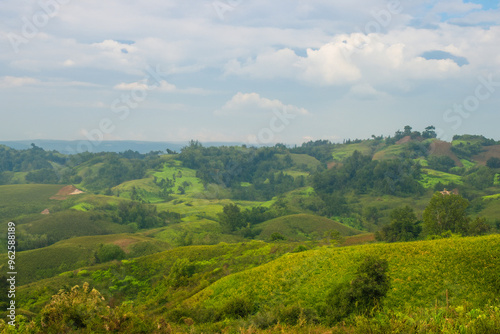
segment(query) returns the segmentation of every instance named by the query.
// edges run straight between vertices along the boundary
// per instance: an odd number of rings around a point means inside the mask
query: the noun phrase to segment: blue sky
[[[500,12],[497,1],[365,0],[340,1],[314,0],[210,0],[196,1],[148,0],[144,1],[90,0],[83,2],[64,0],[25,1],[5,0],[0,13],[0,118],[0,140],[53,139],[90,140],[97,145],[102,140],[182,141],[192,139],[204,141],[235,141],[249,143],[285,142],[293,144],[316,139],[340,140],[391,134],[409,124],[419,131],[431,124],[437,126],[440,137],[449,141],[454,134],[473,133],[500,139],[498,128],[500,121]]]

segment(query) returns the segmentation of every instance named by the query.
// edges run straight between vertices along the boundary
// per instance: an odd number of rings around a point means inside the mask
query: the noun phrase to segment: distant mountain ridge
[[[125,141],[102,141],[100,144],[96,143],[90,146],[93,153],[100,152],[123,152],[128,150],[137,151],[144,154],[153,151],[160,151],[165,152],[167,148],[174,151],[179,151],[188,144],[188,141],[170,142],[135,141],[123,140]],[[32,143],[48,151],[54,150],[64,154],[74,154],[82,152],[81,146],[86,150],[90,142],[82,140],[67,141],[65,140],[21,140],[17,141],[0,141],[0,145],[4,145],[18,150],[29,149]],[[244,143],[232,142],[205,142],[203,146],[222,146],[226,145],[231,146],[238,146]],[[81,144],[86,142],[86,145]]]

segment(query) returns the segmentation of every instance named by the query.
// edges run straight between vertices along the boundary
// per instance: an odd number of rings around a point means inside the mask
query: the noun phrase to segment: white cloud
[[[5,76],[0,78],[0,88],[16,88],[28,86],[47,87],[100,87],[100,85],[92,84],[92,83],[76,81],[66,81],[63,79],[51,79],[46,81],[42,81],[36,78],[28,77],[21,77]]]
[[[242,75],[261,79],[284,78],[292,78],[298,80],[303,80],[310,83],[327,85],[348,83],[359,79],[360,75],[359,71],[356,67],[352,65],[342,52],[343,46],[337,43],[328,43],[317,50],[307,49],[307,57],[298,56],[293,50],[287,48],[278,50],[269,51],[258,55],[255,59],[249,60],[243,63],[237,60],[232,60],[226,64],[225,69],[226,75]]]
[[[23,77],[3,76],[5,77],[0,77],[0,88],[9,88],[20,87],[30,85],[37,85],[41,83],[38,79],[29,77]]]
[[[362,100],[373,100],[382,98],[386,98],[389,96],[387,93],[381,92],[372,87],[370,84],[364,83],[363,83],[352,86],[349,92],[349,96],[355,99]]]
[[[292,105],[287,105],[277,99],[273,100],[262,97],[256,93],[244,93],[238,92],[221,108],[215,111],[214,114],[218,116],[238,116],[251,117],[256,114],[259,114],[263,112],[281,111],[286,110],[287,113],[292,114],[306,115],[309,114],[308,110]]]
[[[266,51],[249,60],[243,61],[233,59],[225,64],[225,74],[261,79],[277,79],[281,78],[292,79],[298,82],[325,86],[357,84],[361,82],[367,82],[374,87],[378,85],[397,85],[410,80],[428,80],[454,78],[464,70],[451,59],[425,59],[420,56],[423,52],[433,50],[445,50],[469,60],[480,57],[484,58],[484,53],[494,57],[486,61],[490,63],[496,58],[487,48],[499,48],[491,41],[486,39],[489,33],[477,28],[475,33],[468,29],[443,24],[442,31],[408,28],[403,31],[367,35],[359,33],[337,35],[329,42],[317,49],[307,49],[305,56],[300,56],[288,48]],[[473,41],[481,37],[484,43],[465,41],[463,35],[464,29]],[[477,61],[470,66],[485,66],[484,61]],[[477,52],[478,48],[485,52]],[[476,44],[474,48],[470,43]]]
[[[342,42],[336,42],[332,43],[329,43],[323,46],[318,50],[307,49],[307,57],[302,57],[299,61],[297,65],[300,70],[300,76],[308,82],[322,84],[326,85],[339,84],[356,81],[362,76],[358,68],[350,61],[345,52],[346,51]]]
[[[114,89],[126,91],[141,90],[147,91],[148,90],[153,90],[169,93],[191,94],[196,95],[206,95],[211,94],[211,91],[200,88],[191,88],[181,89],[170,83],[164,80],[161,80],[159,86],[155,83],[150,85],[149,86],[145,79],[140,81],[129,83],[120,83],[114,86]]]

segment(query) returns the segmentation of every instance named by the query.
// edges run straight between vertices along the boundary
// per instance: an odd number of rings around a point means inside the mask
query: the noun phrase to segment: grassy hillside
[[[394,145],[386,146],[375,153],[373,157],[374,160],[391,159],[396,159],[404,152],[405,148],[409,145],[405,144],[396,144]]]
[[[364,155],[371,155],[373,151],[373,148],[370,141],[364,141],[360,143],[342,145],[336,146],[333,151],[332,156],[333,160],[339,162],[352,155],[354,151],[358,151]]]
[[[103,236],[90,236],[74,238],[58,242],[50,246],[38,249],[20,252],[16,252],[16,267],[18,274],[18,284],[22,285],[46,278],[51,277],[63,272],[87,266],[95,263],[95,258],[94,254],[101,244],[115,244],[122,248],[129,258],[141,256],[162,251],[170,247],[167,243],[157,240],[133,234],[114,234]],[[3,254],[0,258],[1,267],[3,272],[7,271],[5,265],[7,262],[7,256]]]
[[[245,240],[241,237],[232,235],[222,234],[220,225],[218,222],[206,219],[202,219],[198,221],[191,221],[173,225],[165,228],[160,231],[153,234],[154,237],[175,246],[202,245],[213,245],[223,241],[228,242],[237,242]]]
[[[360,232],[352,228],[324,217],[316,216],[308,214],[294,214],[296,215],[283,216],[257,225],[253,228],[261,231],[259,235],[256,238],[263,240],[270,240],[271,235],[274,233],[279,233],[284,236],[287,240],[294,241],[316,240],[323,238],[324,233],[333,230],[338,231],[343,236],[352,236],[360,233]]]
[[[450,239],[404,243],[386,244],[377,244],[340,248],[323,248],[295,254],[288,254],[268,264],[223,278],[187,301],[185,306],[220,309],[235,296],[242,296],[250,299],[261,308],[276,305],[301,305],[301,307],[314,309],[323,303],[327,292],[334,284],[351,280],[355,269],[364,255],[376,255],[388,260],[391,280],[391,289],[385,302],[387,306],[395,310],[403,310],[408,306],[432,307],[437,303],[442,306],[445,302],[445,294],[448,289],[450,305],[460,305],[465,302],[479,305],[489,302],[498,301],[500,294],[500,235],[485,237]]]
[[[485,205],[484,209],[480,212],[480,215],[492,220],[500,221],[500,194],[495,194],[497,195],[486,196],[484,197]]]
[[[49,279],[42,280],[19,287],[19,296],[17,300],[21,308],[32,311],[36,311],[63,287],[69,287],[87,282],[96,287],[106,295],[118,299],[129,299],[136,300],[135,304],[165,312],[207,286],[225,276],[262,265],[279,257],[283,254],[291,251],[297,246],[293,244],[269,244],[259,241],[253,241],[244,243],[234,244],[221,243],[213,246],[199,246],[181,247],[131,260],[126,260],[89,267],[84,270],[67,272]],[[194,270],[182,285],[172,287],[171,274],[172,266],[185,260]],[[117,291],[114,286],[123,287]]]
[[[454,160],[456,164],[456,166],[461,167],[463,166],[462,162],[451,149],[452,147],[452,143],[450,143],[438,140],[435,140],[430,144],[429,149],[429,154],[433,156],[447,156]]]
[[[47,215],[40,215],[39,219],[18,225],[18,230],[25,234],[34,235],[46,235],[48,240],[52,243],[62,240],[80,236],[84,236],[108,234],[116,233],[131,232],[132,228],[128,226],[116,224],[106,220],[96,219],[92,213],[73,210],[67,210]]]
[[[489,159],[493,157],[500,158],[500,145],[494,145],[490,146],[484,147],[484,151],[473,157],[473,160],[478,162],[478,163],[482,165],[486,165],[486,163]]]
[[[290,154],[293,163],[295,168],[300,170],[304,170],[315,171],[321,164],[322,163],[315,158],[309,155],[305,154]],[[281,155],[276,155],[279,156]]]
[[[430,169],[423,169],[422,179],[419,182],[426,188],[433,188],[437,183],[441,183],[445,185],[452,183],[459,185],[463,183],[462,178],[457,175],[444,172]]]
[[[197,194],[201,193],[205,190],[200,179],[196,177],[196,171],[188,168],[182,167],[179,161],[172,160],[163,165],[162,169],[154,170],[149,170],[146,177],[142,179],[128,181],[112,188],[113,194],[119,197],[131,199],[134,189],[136,192],[136,196],[141,200],[148,203],[159,203],[167,201],[160,194],[162,189],[159,185],[162,180],[172,180],[172,185],[168,188],[171,192],[171,198],[177,198],[182,195],[179,187],[182,187],[186,195]]]
[[[28,184],[22,185],[6,185],[0,186],[0,221],[13,220],[19,217],[35,213],[39,213],[46,209],[58,204],[58,202],[50,199],[50,197],[54,196],[64,185],[50,185]]]

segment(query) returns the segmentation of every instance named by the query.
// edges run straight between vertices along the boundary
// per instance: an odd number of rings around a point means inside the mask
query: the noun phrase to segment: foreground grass
[[[476,306],[483,305],[500,297],[500,235],[487,236],[489,237],[446,239],[438,240],[388,244],[371,244],[352,247],[332,248],[323,248],[295,254],[287,254],[279,259],[259,267],[226,277],[205,289],[192,298],[186,301],[186,306],[213,309],[220,309],[234,296],[251,296],[252,302],[260,307],[271,307],[275,305],[294,305],[299,304],[303,307],[314,309],[324,301],[325,293],[335,284],[351,280],[358,262],[366,255],[375,255],[388,260],[392,287],[385,301],[386,306],[395,310],[403,310],[407,307],[432,307],[437,302],[441,305],[445,304],[447,290],[450,304],[459,305],[467,301]]]

